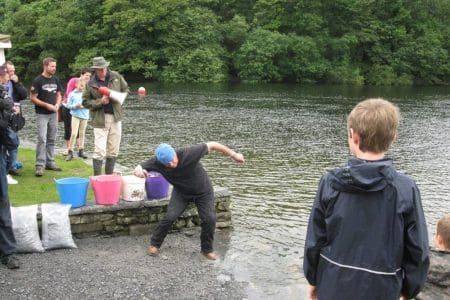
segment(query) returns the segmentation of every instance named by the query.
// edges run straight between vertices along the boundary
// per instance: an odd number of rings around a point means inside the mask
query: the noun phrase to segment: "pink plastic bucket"
[[[116,205],[119,201],[120,196],[122,181],[121,176],[113,175],[100,175],[98,176],[94,176],[90,177],[91,184],[95,197],[96,204],[103,205]]]
[[[149,199],[158,199],[163,198],[168,196],[169,188],[169,182],[160,174],[156,172],[149,172],[148,176],[146,179],[145,185],[146,189],[147,197]]]

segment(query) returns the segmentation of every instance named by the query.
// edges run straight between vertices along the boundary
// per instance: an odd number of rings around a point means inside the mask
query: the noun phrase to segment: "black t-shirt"
[[[155,171],[161,173],[173,186],[177,191],[185,195],[190,196],[200,195],[213,192],[213,188],[211,182],[207,173],[200,162],[200,160],[204,155],[208,154],[208,148],[206,144],[200,144],[186,148],[175,150],[179,161],[177,167],[173,169],[169,168],[162,164],[154,158],[147,160],[141,164],[142,168],[148,171]]]
[[[61,88],[59,80],[55,77],[49,78],[45,77],[41,74],[34,79],[31,85],[31,93],[37,94],[37,98],[45,102],[50,104],[55,105],[57,100],[57,92],[61,92]],[[50,114],[55,113],[35,104],[35,112],[39,114]]]

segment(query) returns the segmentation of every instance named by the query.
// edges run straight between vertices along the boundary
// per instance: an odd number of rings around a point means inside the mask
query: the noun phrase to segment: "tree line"
[[[13,48],[6,51],[7,59],[13,60],[19,73],[29,80],[41,71],[41,60],[50,55],[58,60],[58,73],[60,77],[77,74],[81,68],[90,66],[93,56],[103,56],[111,62],[111,68],[131,77],[164,82],[220,82],[233,80],[249,82],[277,82],[386,85],[443,84],[450,83],[450,1],[444,0],[257,0],[93,0],[87,1],[67,0],[5,0],[0,10],[0,33],[10,34]]]

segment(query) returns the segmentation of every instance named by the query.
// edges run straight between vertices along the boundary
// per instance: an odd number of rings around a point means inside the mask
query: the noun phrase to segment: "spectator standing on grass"
[[[66,160],[69,161],[73,159],[73,151],[75,144],[77,141],[77,136],[79,136],[78,143],[78,156],[82,158],[88,158],[84,153],[85,133],[87,125],[89,118],[89,110],[83,107],[82,102],[82,94],[86,87],[86,81],[83,79],[79,79],[76,85],[76,89],[71,92],[68,97],[67,107],[70,111],[72,117],[71,122],[71,135],[69,144],[68,153]]]
[[[13,99],[14,103],[13,109],[15,113],[21,114],[20,101],[27,99],[27,91],[23,84],[20,82],[18,77],[15,72],[15,66],[11,61],[7,61],[6,66],[7,72],[9,76],[9,80],[7,84],[7,88],[9,96]],[[20,176],[20,172],[17,168],[17,162],[18,148],[14,149],[16,150],[7,151],[6,162],[6,168],[8,175]]]
[[[80,73],[80,76],[71,78],[68,82],[66,88],[63,98],[63,101],[61,109],[62,120],[64,125],[64,145],[65,149],[62,155],[67,155],[69,150],[69,143],[71,139],[71,130],[72,116],[69,109],[67,108],[67,104],[69,95],[76,87],[77,82],[81,79],[87,82],[89,82],[92,74],[90,68],[83,68]],[[77,140],[77,146],[79,146],[79,140]],[[87,157],[83,155],[82,158],[86,159]],[[72,148],[73,151],[73,145]]]
[[[94,175],[101,175],[103,162],[105,159],[105,174],[113,174],[116,159],[119,154],[122,132],[122,123],[123,113],[122,104],[117,100],[105,95],[100,94],[98,90],[101,87],[106,87],[111,90],[122,93],[128,93],[129,89],[128,85],[122,75],[108,68],[110,62],[106,61],[104,57],[94,57],[92,67],[94,74],[88,83],[87,87],[83,94],[83,101],[82,105],[90,110],[91,124],[94,129],[94,138],[93,169]]]
[[[43,72],[34,79],[31,85],[30,92],[30,99],[35,105],[37,134],[36,155],[36,168],[35,175],[39,177],[43,176],[44,170],[61,171],[61,168],[55,164],[54,155],[58,121],[57,117],[57,113],[62,101],[60,81],[54,76],[56,72],[57,62],[54,58],[48,57],[43,60]]]

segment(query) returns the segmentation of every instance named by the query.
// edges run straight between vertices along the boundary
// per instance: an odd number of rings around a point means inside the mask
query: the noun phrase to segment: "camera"
[[[10,96],[8,95],[6,87],[4,85],[0,84],[0,99],[6,99],[6,98]]]

